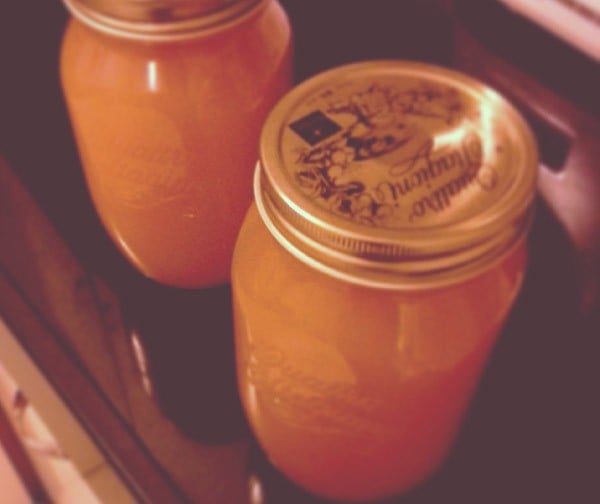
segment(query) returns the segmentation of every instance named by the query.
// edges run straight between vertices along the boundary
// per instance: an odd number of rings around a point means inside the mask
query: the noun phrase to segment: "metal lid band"
[[[537,175],[537,151],[532,132],[515,108],[493,90],[467,76],[439,67],[409,62],[379,61],[353,64],[326,71],[300,84],[278,103],[266,121],[261,138],[261,154],[255,181],[255,198],[262,217],[271,232],[286,249],[305,262],[337,278],[374,287],[417,289],[452,283],[476,274],[501,258],[525,237],[532,221]]]
[[[240,21],[261,5],[265,5],[267,0],[138,0],[62,0],[69,12],[83,23],[104,34],[128,39],[150,41],[171,41],[188,39],[223,29],[233,23]]]

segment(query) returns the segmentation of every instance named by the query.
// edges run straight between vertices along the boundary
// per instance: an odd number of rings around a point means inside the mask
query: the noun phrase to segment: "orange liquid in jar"
[[[273,464],[297,484],[317,494],[336,499],[371,499],[397,494],[421,482],[441,464],[451,446],[484,365],[520,287],[526,263],[526,248],[524,239],[505,258],[477,276],[451,286],[412,292],[377,289],[350,284],[324,275],[294,258],[273,239],[253,206],[244,222],[234,256],[232,280],[234,303],[239,388],[250,424]]]
[[[291,35],[287,17],[277,2],[267,1],[240,20],[222,28],[187,40],[160,42],[130,40],[100,33],[74,19],[69,22],[64,38],[61,61],[62,83],[89,190],[98,213],[109,234],[126,257],[145,275],[161,283],[179,287],[199,287],[228,282],[232,250],[243,216],[252,200],[251,187],[252,168],[257,155],[257,141],[261,125],[271,106],[291,85]]]
[[[533,217],[537,153],[531,132],[513,107],[485,85],[450,70],[414,62],[373,61],[345,65],[309,78],[289,93],[274,107],[263,128],[254,183],[255,200],[238,235],[232,266],[238,385],[247,417],[266,455],[283,474],[312,493],[339,500],[370,500],[400,494],[423,482],[443,461],[453,443],[483,369],[522,283],[527,259],[526,237]]]

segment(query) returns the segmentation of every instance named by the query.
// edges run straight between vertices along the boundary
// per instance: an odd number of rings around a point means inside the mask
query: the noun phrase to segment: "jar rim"
[[[261,5],[265,5],[268,0],[214,0],[210,1],[184,0],[129,0],[124,2],[109,0],[63,0],[64,5],[72,15],[86,25],[102,33],[121,38],[148,41],[172,41],[183,40],[222,30],[231,24],[240,21]]]
[[[459,72],[435,65],[397,60],[380,60],[354,63],[327,70],[299,84],[278,103],[265,122],[261,136],[260,157],[255,176],[255,200],[268,229],[285,248],[306,263],[328,274],[354,283],[383,288],[428,288],[461,281],[492,265],[512,249],[528,233],[533,217],[537,178],[537,147],[530,128],[515,107],[487,85]],[[379,142],[381,153],[372,149]]]

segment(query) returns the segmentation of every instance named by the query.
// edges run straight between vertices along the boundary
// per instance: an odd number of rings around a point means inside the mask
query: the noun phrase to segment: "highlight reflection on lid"
[[[367,285],[415,288],[448,283],[472,274],[503,254],[528,230],[536,181],[537,155],[532,133],[516,110],[496,92],[467,76],[435,66],[404,62],[380,61],[342,66],[307,80],[290,93],[274,109],[263,130],[256,200],[267,225],[282,244],[299,258],[335,276]]]

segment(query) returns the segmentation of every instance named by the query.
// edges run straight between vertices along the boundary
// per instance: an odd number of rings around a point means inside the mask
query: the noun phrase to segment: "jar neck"
[[[75,18],[94,29],[109,35],[122,38],[152,41],[165,41],[192,38],[212,32],[222,30],[231,24],[239,21],[271,0],[63,0],[67,9]]]

